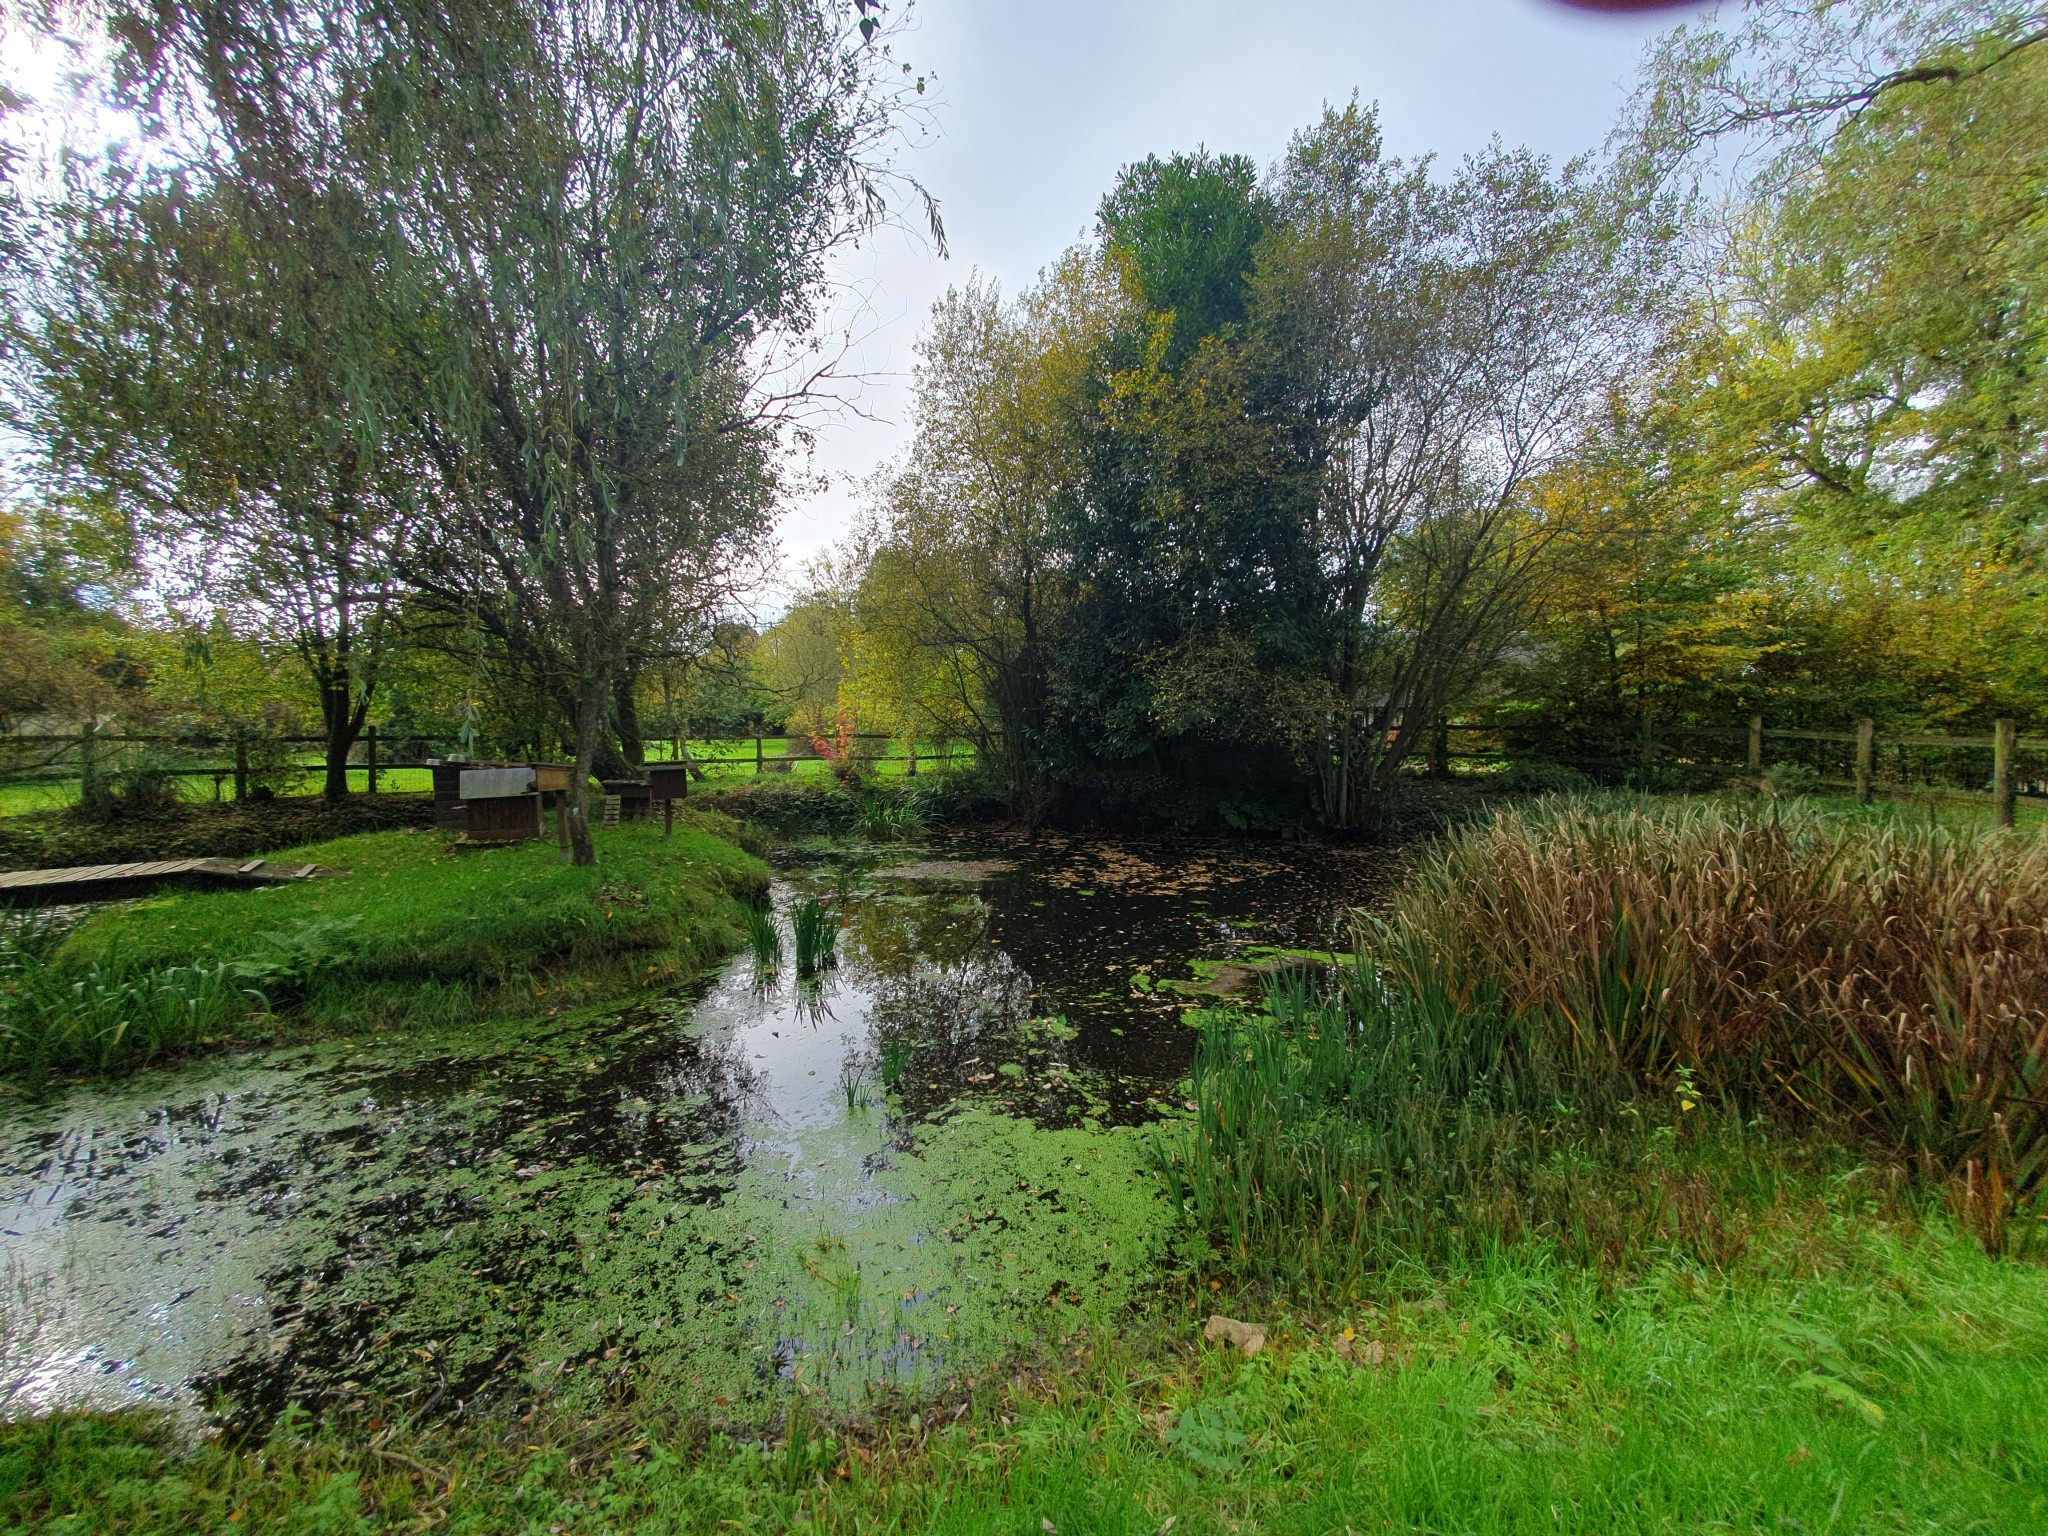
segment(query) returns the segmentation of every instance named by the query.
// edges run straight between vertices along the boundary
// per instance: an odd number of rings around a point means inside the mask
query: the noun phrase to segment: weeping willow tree
[[[776,360],[818,325],[831,252],[890,217],[899,193],[923,195],[892,172],[889,159],[921,84],[891,57],[872,0],[496,0],[316,6],[291,0],[201,0],[112,15],[125,87],[223,175],[347,185],[379,233],[380,348],[345,384],[357,415],[403,427],[428,508],[400,572],[421,603],[476,625],[563,707],[577,766],[569,820],[575,860],[590,863],[587,780],[639,666],[698,644],[764,547],[781,472],[787,393],[768,382]]]

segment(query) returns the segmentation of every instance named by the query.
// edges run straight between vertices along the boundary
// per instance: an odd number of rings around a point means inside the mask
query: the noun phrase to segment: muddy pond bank
[[[980,830],[894,845],[812,844],[780,850],[772,897],[785,941],[793,906],[814,897],[841,915],[836,964],[812,982],[738,954],[709,979],[600,1010],[245,1053],[0,1109],[0,1392],[9,1415],[66,1405],[174,1404],[256,1428],[288,1403],[460,1413],[547,1401],[574,1407],[651,1389],[740,1416],[791,1380],[849,1397],[898,1386],[935,1387],[982,1369],[1037,1330],[1111,1318],[1155,1274],[1171,1233],[1145,1159],[1151,1121],[1171,1109],[1191,1045],[1178,984],[1263,946],[1322,948],[1339,935],[1342,910],[1375,894],[1386,856],[1297,845],[1009,837]]]

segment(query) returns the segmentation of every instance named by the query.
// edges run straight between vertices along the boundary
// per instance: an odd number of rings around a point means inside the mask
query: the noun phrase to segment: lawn
[[[271,857],[347,870],[347,875],[251,890],[173,892],[104,909],[56,943],[20,952],[0,997],[0,1061],[34,1075],[54,1067],[102,1066],[280,1031],[436,1023],[473,1016],[481,1006],[505,1013],[554,1006],[692,972],[742,940],[742,897],[765,887],[765,868],[729,840],[737,827],[715,813],[692,812],[668,839],[650,822],[599,831],[597,864],[581,869],[565,863],[550,840],[494,849],[459,850],[431,831],[363,833],[286,850]]]

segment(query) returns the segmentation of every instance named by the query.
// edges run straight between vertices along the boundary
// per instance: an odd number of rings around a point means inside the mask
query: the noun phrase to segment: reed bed
[[[2036,1199],[2048,1172],[2048,843],[2033,836],[1697,802],[1559,802],[1508,813],[1452,837],[1420,866],[1366,940],[1383,972],[1404,991],[1438,987],[1459,1004],[1496,998],[1572,1072],[1659,1082],[1681,1067],[1698,1072],[1705,1086],[1745,1105],[1837,1117],[1954,1182],[1971,1221],[1994,1243],[2007,1216]]]
[[[1538,1232],[1588,1261],[1623,1264],[1644,1245],[1678,1245],[1710,1263],[1743,1247],[1735,1185],[1768,1202],[1780,1198],[1773,1160],[1757,1144],[1787,1130],[1810,1146],[1862,1148],[1946,1191],[1957,1213],[1992,1251],[2037,1245],[2048,1199],[2048,848],[2030,837],[1689,802],[1608,800],[1544,802],[1454,834],[1421,862],[1383,915],[1364,923],[1354,964],[1316,987],[1291,974],[1274,978],[1260,1013],[1209,1017],[1193,1068],[1196,1114],[1160,1144],[1159,1166],[1192,1220],[1241,1269],[1333,1287],[1374,1268]]]

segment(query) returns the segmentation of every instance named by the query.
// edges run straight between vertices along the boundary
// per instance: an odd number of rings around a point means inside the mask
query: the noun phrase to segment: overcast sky
[[[830,490],[794,503],[781,528],[787,575],[845,534],[857,501],[850,483],[893,455],[906,438],[912,345],[933,299],[978,269],[1013,294],[1068,246],[1089,235],[1095,207],[1120,166],[1149,154],[1197,148],[1246,153],[1268,166],[1325,102],[1378,101],[1390,153],[1457,158],[1495,137],[1561,158],[1600,146],[1627,93],[1647,41],[1693,13],[1679,8],[1637,18],[1586,12],[1548,0],[1279,0],[1224,5],[1217,0],[919,0],[911,27],[895,44],[902,59],[936,76],[934,132],[904,164],[939,200],[951,250],[946,260],[905,236],[885,233],[845,265],[860,300],[859,400],[872,421],[845,416],[824,426],[814,467],[833,478]]]

